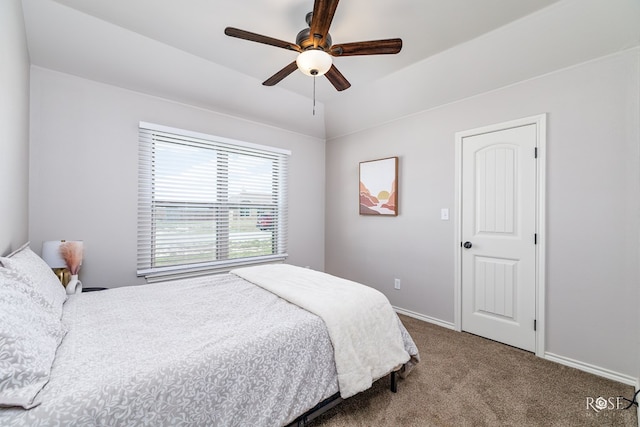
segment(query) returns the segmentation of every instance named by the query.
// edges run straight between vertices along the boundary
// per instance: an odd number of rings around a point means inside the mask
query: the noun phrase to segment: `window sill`
[[[164,270],[152,271],[139,271],[138,276],[144,277],[147,283],[153,283],[171,280],[181,279],[209,275],[227,273],[236,268],[275,263],[281,263],[285,261],[288,254],[281,255],[241,261],[233,261],[206,265],[194,266],[188,268],[180,267],[172,267]]]

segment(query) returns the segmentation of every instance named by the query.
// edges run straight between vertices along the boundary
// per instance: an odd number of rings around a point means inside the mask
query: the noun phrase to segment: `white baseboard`
[[[545,352],[544,357],[546,359],[560,364],[578,369],[586,372],[612,380],[631,386],[638,387],[638,379],[628,375],[615,372],[605,368],[600,367],[576,360],[566,357],[547,352]]]
[[[427,316],[408,310],[393,306],[393,309],[399,314],[400,314],[430,323],[449,329],[455,330],[455,326],[453,323],[442,321],[442,320]]]

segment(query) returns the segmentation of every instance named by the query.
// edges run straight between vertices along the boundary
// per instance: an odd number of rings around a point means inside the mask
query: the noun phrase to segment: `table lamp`
[[[82,284],[78,279],[78,273],[83,257],[83,241],[73,241],[58,240],[54,241],[43,241],[42,258],[52,269],[66,289],[67,294],[73,294],[82,289]]]

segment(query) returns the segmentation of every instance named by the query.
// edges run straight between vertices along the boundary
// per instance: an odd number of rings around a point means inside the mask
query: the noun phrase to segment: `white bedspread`
[[[324,322],[317,316],[287,302],[277,296],[234,275],[219,275],[73,295],[64,304],[63,320],[70,328],[57,352],[50,381],[41,392],[42,404],[28,410],[20,408],[0,408],[0,426],[5,427],[144,427],[272,427],[285,425],[338,390],[332,347]]]
[[[346,398],[371,387],[373,382],[409,361],[410,355],[405,349],[397,316],[386,297],[379,291],[358,283],[313,270],[285,264],[276,264],[236,269],[231,272],[322,318],[326,324],[335,351],[335,361],[341,397]]]

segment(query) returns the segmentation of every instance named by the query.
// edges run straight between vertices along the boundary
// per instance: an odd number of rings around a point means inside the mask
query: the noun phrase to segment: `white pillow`
[[[0,264],[0,283],[4,286],[8,286],[23,293],[35,303],[54,317],[57,318],[58,313],[58,309],[52,305],[50,301],[40,293],[34,283],[29,278],[19,271],[7,268],[3,268]]]
[[[18,406],[28,409],[39,404],[38,393],[48,381],[57,349],[66,333],[66,329],[58,318],[48,310],[44,309],[39,300],[43,297],[30,285],[25,286],[22,276],[18,272],[5,268],[0,268],[0,406]]]
[[[35,290],[43,296],[51,305],[59,320],[62,314],[62,307],[67,298],[66,291],[53,271],[46,263],[45,261],[32,251],[27,243],[17,250],[5,257],[0,259],[0,264],[9,269],[17,271],[21,273],[29,279],[35,285]]]

